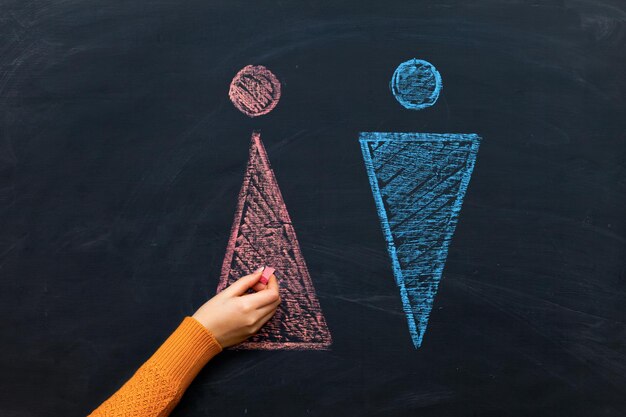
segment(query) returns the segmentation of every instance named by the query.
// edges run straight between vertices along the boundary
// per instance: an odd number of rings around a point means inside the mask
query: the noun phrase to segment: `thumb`
[[[251,274],[244,276],[240,278],[228,287],[223,291],[227,295],[232,297],[239,296],[243,295],[246,291],[255,285],[259,280],[263,271],[263,267],[259,268]]]

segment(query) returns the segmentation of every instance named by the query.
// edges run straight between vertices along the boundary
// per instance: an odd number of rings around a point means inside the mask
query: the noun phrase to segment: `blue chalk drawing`
[[[399,288],[413,343],[416,348],[421,345],[447,256],[448,248],[455,229],[463,200],[474,166],[481,138],[475,134],[394,133],[362,132],[359,140],[370,184],[392,264],[394,277]]]
[[[416,110],[420,110],[433,105],[437,100],[443,86],[441,76],[435,67],[430,63],[426,61],[417,59],[411,59],[400,64],[395,71],[390,82],[390,88],[394,96],[399,103],[407,109]]]

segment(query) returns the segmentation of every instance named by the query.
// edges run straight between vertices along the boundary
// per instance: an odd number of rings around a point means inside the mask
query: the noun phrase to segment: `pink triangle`
[[[239,197],[217,291],[221,291],[237,279],[264,265],[275,267],[280,286],[281,304],[272,319],[255,335],[238,346],[238,348],[271,350],[286,349],[327,349],[333,342],[322,312],[292,224],[259,134],[255,131],[252,136],[248,163]]]

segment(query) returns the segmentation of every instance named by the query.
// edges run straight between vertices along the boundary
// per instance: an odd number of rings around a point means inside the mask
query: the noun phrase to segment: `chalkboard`
[[[230,350],[219,355],[197,376],[173,416],[626,416],[626,5],[618,0],[459,1],[285,1],[4,0],[0,4],[0,411],[2,417],[85,416],[114,392],[181,322],[217,290],[254,131],[259,133],[297,237],[332,342],[322,349]],[[482,138],[442,269],[442,275],[422,339],[411,333],[381,216],[366,162],[366,132],[415,135],[470,134]],[[270,113],[248,118],[231,103],[228,90],[235,74],[247,65],[264,65],[281,81],[280,101]],[[432,63],[443,86],[424,109],[394,96],[402,87],[397,68],[406,61]]]

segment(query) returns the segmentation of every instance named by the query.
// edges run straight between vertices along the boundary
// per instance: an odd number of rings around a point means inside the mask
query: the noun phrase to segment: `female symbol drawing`
[[[259,265],[270,265],[276,268],[276,275],[280,283],[280,294],[283,301],[270,321],[258,333],[237,347],[247,349],[327,349],[332,341],[291,221],[259,133],[253,131],[249,154],[249,158],[221,271],[218,293],[241,276],[250,273]],[[267,114],[275,108],[281,96],[281,86],[277,77],[265,67],[248,65],[236,74],[230,85],[229,96],[236,108],[249,117],[256,117]]]

